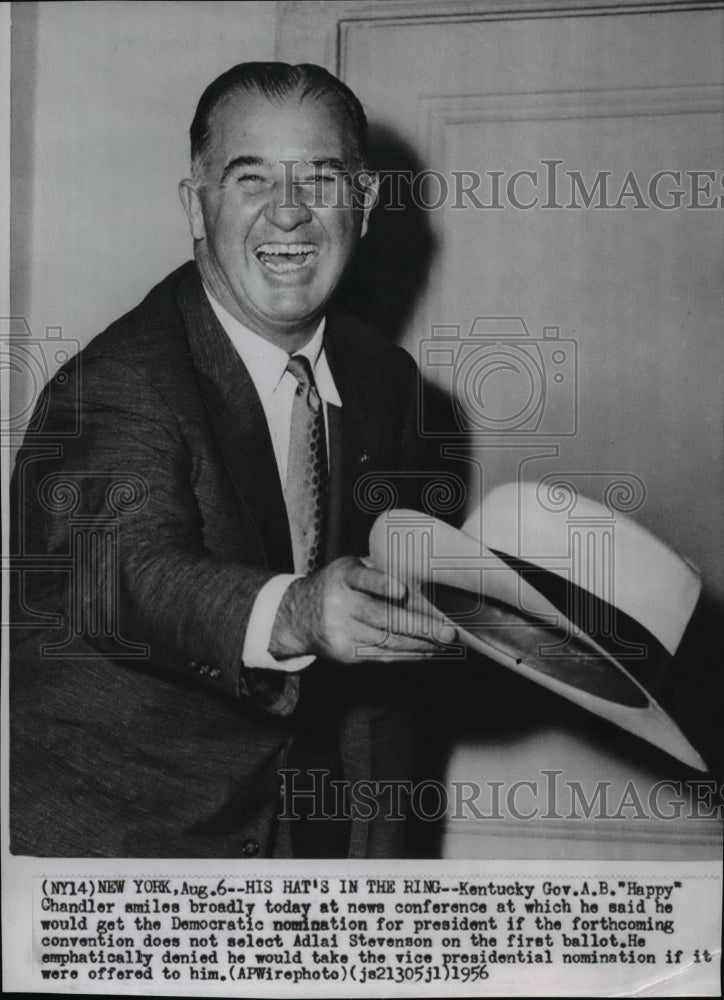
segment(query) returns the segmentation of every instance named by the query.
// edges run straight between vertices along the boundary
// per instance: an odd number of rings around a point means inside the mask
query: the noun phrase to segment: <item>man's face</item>
[[[348,137],[338,113],[321,100],[294,96],[277,102],[245,91],[230,98],[214,112],[201,178],[181,182],[180,191],[196,242],[196,256],[204,281],[220,303],[241,322],[273,343],[292,351],[308,341],[366,226],[366,212],[352,206],[351,189],[344,176],[352,167]]]

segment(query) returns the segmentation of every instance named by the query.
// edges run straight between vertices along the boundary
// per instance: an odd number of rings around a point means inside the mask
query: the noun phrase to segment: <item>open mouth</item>
[[[318,249],[314,244],[306,243],[268,243],[258,246],[254,252],[257,259],[267,268],[276,273],[286,273],[302,269],[310,265],[318,255]]]

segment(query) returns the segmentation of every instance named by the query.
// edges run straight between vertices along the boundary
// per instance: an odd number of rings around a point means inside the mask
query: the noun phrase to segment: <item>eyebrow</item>
[[[322,166],[330,167],[336,170],[347,172],[349,168],[343,161],[335,157],[326,157],[322,158],[317,158],[307,161],[310,165],[317,167]]]

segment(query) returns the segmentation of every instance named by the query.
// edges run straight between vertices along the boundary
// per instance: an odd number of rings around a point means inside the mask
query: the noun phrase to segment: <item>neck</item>
[[[202,254],[196,252],[195,258],[203,282],[210,295],[236,320],[257,335],[290,354],[300,350],[310,341],[319,325],[322,315],[322,311],[304,319],[286,323],[277,323],[257,319],[244,313],[238,305],[223,283],[216,280],[214,274],[210,273]]]

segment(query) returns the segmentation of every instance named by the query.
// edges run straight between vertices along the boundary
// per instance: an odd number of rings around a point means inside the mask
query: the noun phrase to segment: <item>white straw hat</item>
[[[571,503],[552,503],[536,483],[514,483],[496,488],[470,516],[461,531],[432,516],[409,510],[391,510],[379,516],[370,535],[371,562],[405,581],[438,607],[455,624],[460,642],[655,745],[694,768],[706,771],[706,764],[651,693],[678,646],[700,595],[701,579],[693,567],[625,514],[577,494]]]

